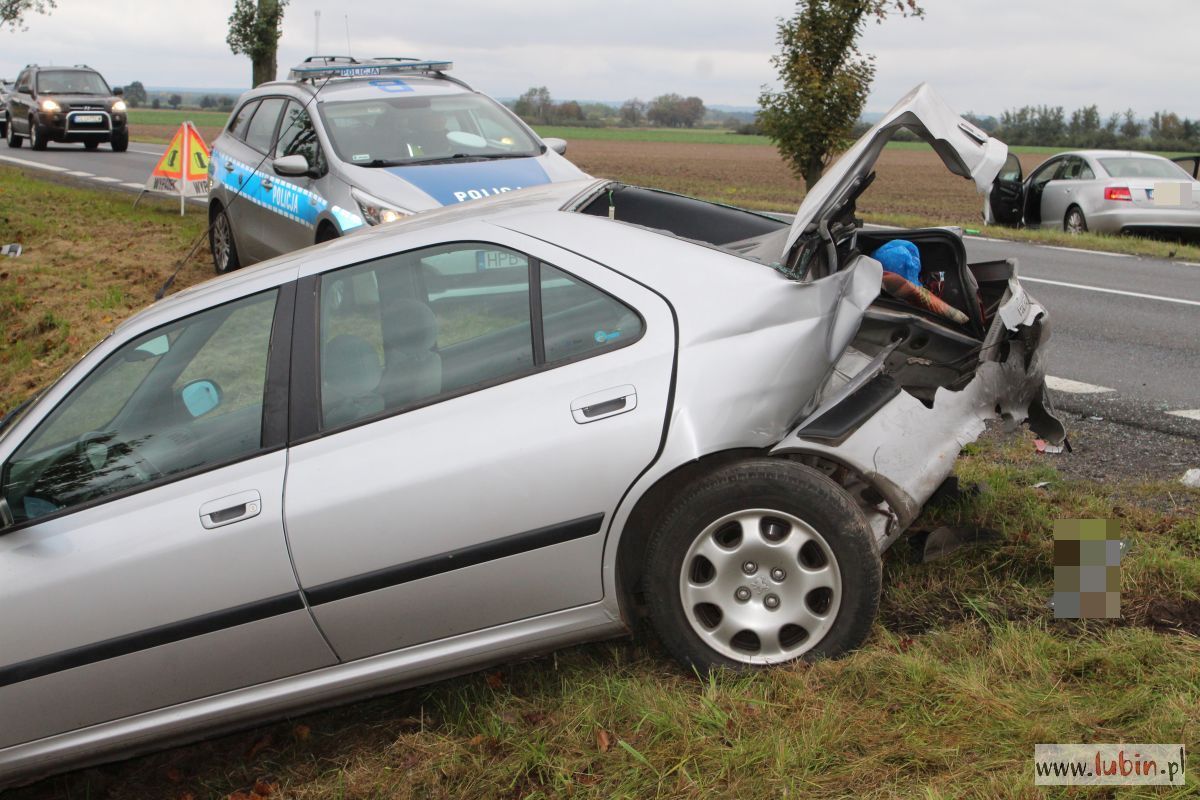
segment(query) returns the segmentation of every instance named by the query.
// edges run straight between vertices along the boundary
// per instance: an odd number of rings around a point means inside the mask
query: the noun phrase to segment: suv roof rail
[[[346,57],[332,57],[352,60],[327,62],[328,56],[310,57],[289,71],[288,79],[294,81],[315,81],[319,79],[345,79],[411,73],[435,75],[439,77],[447,77],[443,73],[453,68],[453,62],[442,60],[419,60],[400,57],[390,57],[360,61]]]
[[[92,69],[88,65],[84,64],[75,64],[74,66],[75,68]]]

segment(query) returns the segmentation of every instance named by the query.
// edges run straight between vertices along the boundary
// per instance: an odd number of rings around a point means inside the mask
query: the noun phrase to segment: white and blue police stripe
[[[365,224],[360,216],[335,205],[331,207],[327,200],[317,193],[256,169],[215,149],[210,160],[210,179],[221,184],[242,198],[310,229],[315,227],[321,213],[328,208],[343,232]],[[233,166],[232,171],[226,168],[227,164]],[[270,188],[265,187],[264,182],[270,183]]]

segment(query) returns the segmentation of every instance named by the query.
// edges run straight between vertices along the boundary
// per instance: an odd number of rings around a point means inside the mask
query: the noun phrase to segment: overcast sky
[[[354,55],[416,55],[454,60],[457,74],[481,90],[500,97],[514,97],[532,85],[546,85],[556,99],[620,100],[672,92],[700,96],[709,104],[754,105],[761,85],[774,79],[768,59],[773,52],[776,20],[794,10],[791,0],[452,0],[445,2],[362,0],[292,0],[287,10],[280,52],[280,71],[314,51],[314,11],[321,10],[320,47],[323,52],[347,52],[347,16]],[[930,81],[957,110],[993,114],[1023,104],[1064,105],[1068,110],[1096,102],[1105,113],[1132,107],[1143,117],[1161,108],[1200,118],[1198,0],[1141,0],[1135,3],[1074,0],[925,0],[925,20],[895,18],[868,27],[861,46],[877,57],[877,74],[867,110],[880,111],[917,82]],[[26,31],[0,31],[0,75],[12,79],[24,63],[89,63],[116,85],[138,79],[148,86],[248,87],[249,59],[231,55],[224,40],[232,0],[60,0],[53,15],[29,17]]]

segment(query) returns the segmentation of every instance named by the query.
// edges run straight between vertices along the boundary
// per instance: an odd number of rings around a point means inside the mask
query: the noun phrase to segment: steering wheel
[[[90,431],[83,434],[76,442],[76,452],[81,462],[89,464],[97,475],[103,471],[109,474],[115,474],[127,469],[132,473],[138,482],[147,482],[161,476],[162,472],[126,442],[109,443],[114,433],[102,431]]]

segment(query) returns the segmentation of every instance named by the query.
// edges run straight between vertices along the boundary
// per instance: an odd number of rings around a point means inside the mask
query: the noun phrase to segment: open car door
[[[1016,226],[1021,225],[1022,219],[1023,193],[1024,185],[1022,168],[1018,158],[1010,152],[994,183],[985,208],[985,220],[989,223]]]

